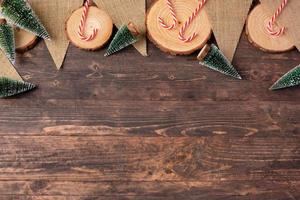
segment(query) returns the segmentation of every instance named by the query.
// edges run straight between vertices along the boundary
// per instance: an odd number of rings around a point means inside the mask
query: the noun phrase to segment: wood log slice
[[[113,28],[113,23],[111,17],[103,10],[95,6],[90,6],[86,23],[85,34],[90,35],[93,31],[94,27],[99,29],[97,36],[93,40],[89,41],[85,41],[80,39],[78,35],[78,29],[81,17],[83,11],[83,7],[79,8],[80,9],[75,10],[66,22],[66,33],[68,38],[72,44],[79,48],[87,50],[96,50],[101,48],[110,38],[112,34]]]
[[[15,42],[16,52],[21,53],[23,53],[31,49],[36,45],[38,41],[38,37],[33,34],[29,32],[24,30],[17,27],[15,27],[14,30],[15,38]]]
[[[264,8],[264,5],[260,4],[259,3],[252,11],[248,17],[247,22],[246,29],[246,33],[250,42],[251,43],[255,46],[264,51],[268,52],[272,52],[276,53],[283,52],[290,50],[294,48],[294,45],[286,34],[284,34],[280,36],[273,36],[268,33],[266,27],[268,23],[272,16],[272,13],[268,13],[268,9]]]
[[[185,33],[186,37],[190,36],[194,32],[198,33],[198,35],[195,39],[190,42],[186,43],[178,39],[178,34],[180,29],[182,25],[189,17],[196,8],[198,4],[198,0],[176,0],[172,1],[174,6],[179,23],[173,30],[169,30],[162,28],[158,20],[158,17],[162,17],[167,24],[172,24],[172,18],[169,9],[166,4],[166,0],[158,0],[151,6],[147,13],[146,25],[147,25],[149,39],[159,48],[163,51],[170,53],[174,55],[183,55],[190,54],[204,46],[210,38],[212,31],[210,23],[204,9],[201,10],[199,15],[195,19]]]

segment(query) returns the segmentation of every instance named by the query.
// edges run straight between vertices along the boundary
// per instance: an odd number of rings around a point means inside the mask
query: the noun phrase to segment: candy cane
[[[282,0],[281,4],[278,8],[275,13],[270,20],[267,25],[266,28],[269,34],[275,36],[279,36],[283,34],[285,30],[285,27],[281,27],[279,30],[275,30],[274,27],[277,17],[280,15],[287,4],[288,2],[288,0]]]
[[[191,42],[197,35],[197,33],[195,32],[190,36],[187,38],[184,36],[184,34],[186,30],[190,25],[193,21],[198,15],[204,6],[207,1],[208,0],[200,0],[200,1],[197,7],[190,17],[188,19],[181,28],[179,32],[179,34],[178,38],[184,42]]]
[[[175,11],[175,10],[171,1],[172,0],[167,0],[166,3],[170,11],[170,13],[173,19],[173,24],[171,25],[167,25],[161,17],[158,17],[158,20],[161,26],[166,29],[169,30],[170,30],[176,27],[176,25],[178,22],[177,17]]]
[[[86,0],[81,18],[80,23],[78,30],[78,35],[80,39],[86,41],[90,41],[94,39],[98,32],[98,29],[94,28],[92,34],[88,36],[85,35],[85,29],[86,21],[88,13],[89,8],[90,0]]]

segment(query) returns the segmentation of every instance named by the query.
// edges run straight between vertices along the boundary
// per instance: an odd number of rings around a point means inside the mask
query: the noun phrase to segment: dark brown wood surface
[[[233,62],[245,80],[237,81],[200,66],[196,59],[196,55],[175,57],[161,52],[149,43],[149,57],[143,57],[132,47],[108,58],[103,58],[104,50],[96,52],[86,52],[70,46],[63,70],[57,71],[43,42],[31,51],[19,56],[17,62],[18,70],[25,79],[39,85],[39,89],[25,95],[0,101],[0,199],[68,200],[123,199],[195,199],[211,200],[218,199],[293,200],[300,199],[300,99],[299,87],[275,92],[268,91],[269,86],[282,75],[300,62],[300,54],[295,50],[282,54],[270,54],[262,52],[250,45],[244,33]]]

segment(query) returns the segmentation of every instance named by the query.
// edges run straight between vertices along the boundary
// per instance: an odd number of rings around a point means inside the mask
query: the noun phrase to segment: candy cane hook
[[[275,30],[275,28],[274,28],[276,20],[278,17],[280,15],[287,4],[288,2],[288,0],[282,0],[282,1],[280,5],[268,23],[266,27],[267,30],[270,35],[277,36],[277,37],[283,34],[285,30],[285,27],[281,27],[279,30]]]
[[[198,15],[204,6],[207,1],[208,0],[200,0],[198,5],[194,12],[192,14],[185,23],[184,23],[179,32],[179,34],[178,38],[182,41],[188,43],[186,42],[191,42],[197,35],[197,33],[195,32],[190,36],[186,38],[184,35],[184,34],[187,29],[191,24],[193,21]]]
[[[173,23],[172,25],[167,25],[161,17],[158,17],[158,20],[161,26],[166,29],[169,30],[170,30],[176,27],[176,25],[178,22],[175,10],[173,5],[171,1],[172,0],[167,0],[166,3],[170,11],[171,17],[172,15]]]
[[[86,0],[81,18],[78,30],[78,35],[80,39],[85,41],[89,41],[93,40],[96,36],[98,32],[98,29],[96,28],[94,28],[92,34],[88,36],[85,35],[85,29],[87,17],[89,8],[90,0]]]

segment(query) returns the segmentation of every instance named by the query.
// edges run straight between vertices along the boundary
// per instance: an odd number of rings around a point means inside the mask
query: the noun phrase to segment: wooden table
[[[25,79],[40,85],[37,90],[19,97],[0,101],[0,199],[76,199],[84,200],[101,199],[201,199],[209,200],[218,199],[263,199],[267,200],[300,199],[300,116],[299,87],[275,92],[267,90],[272,83],[290,69],[300,63],[300,55],[296,50],[282,54],[267,54],[251,46],[243,35],[233,62],[245,80],[241,81],[231,79],[201,66],[195,61],[196,54],[183,57],[174,57],[161,52],[149,43],[149,57],[141,57],[133,47],[108,58],[103,57],[104,51],[96,52],[86,52],[70,46],[64,67],[60,72],[56,70],[43,42],[30,52],[18,57],[18,70]]]

